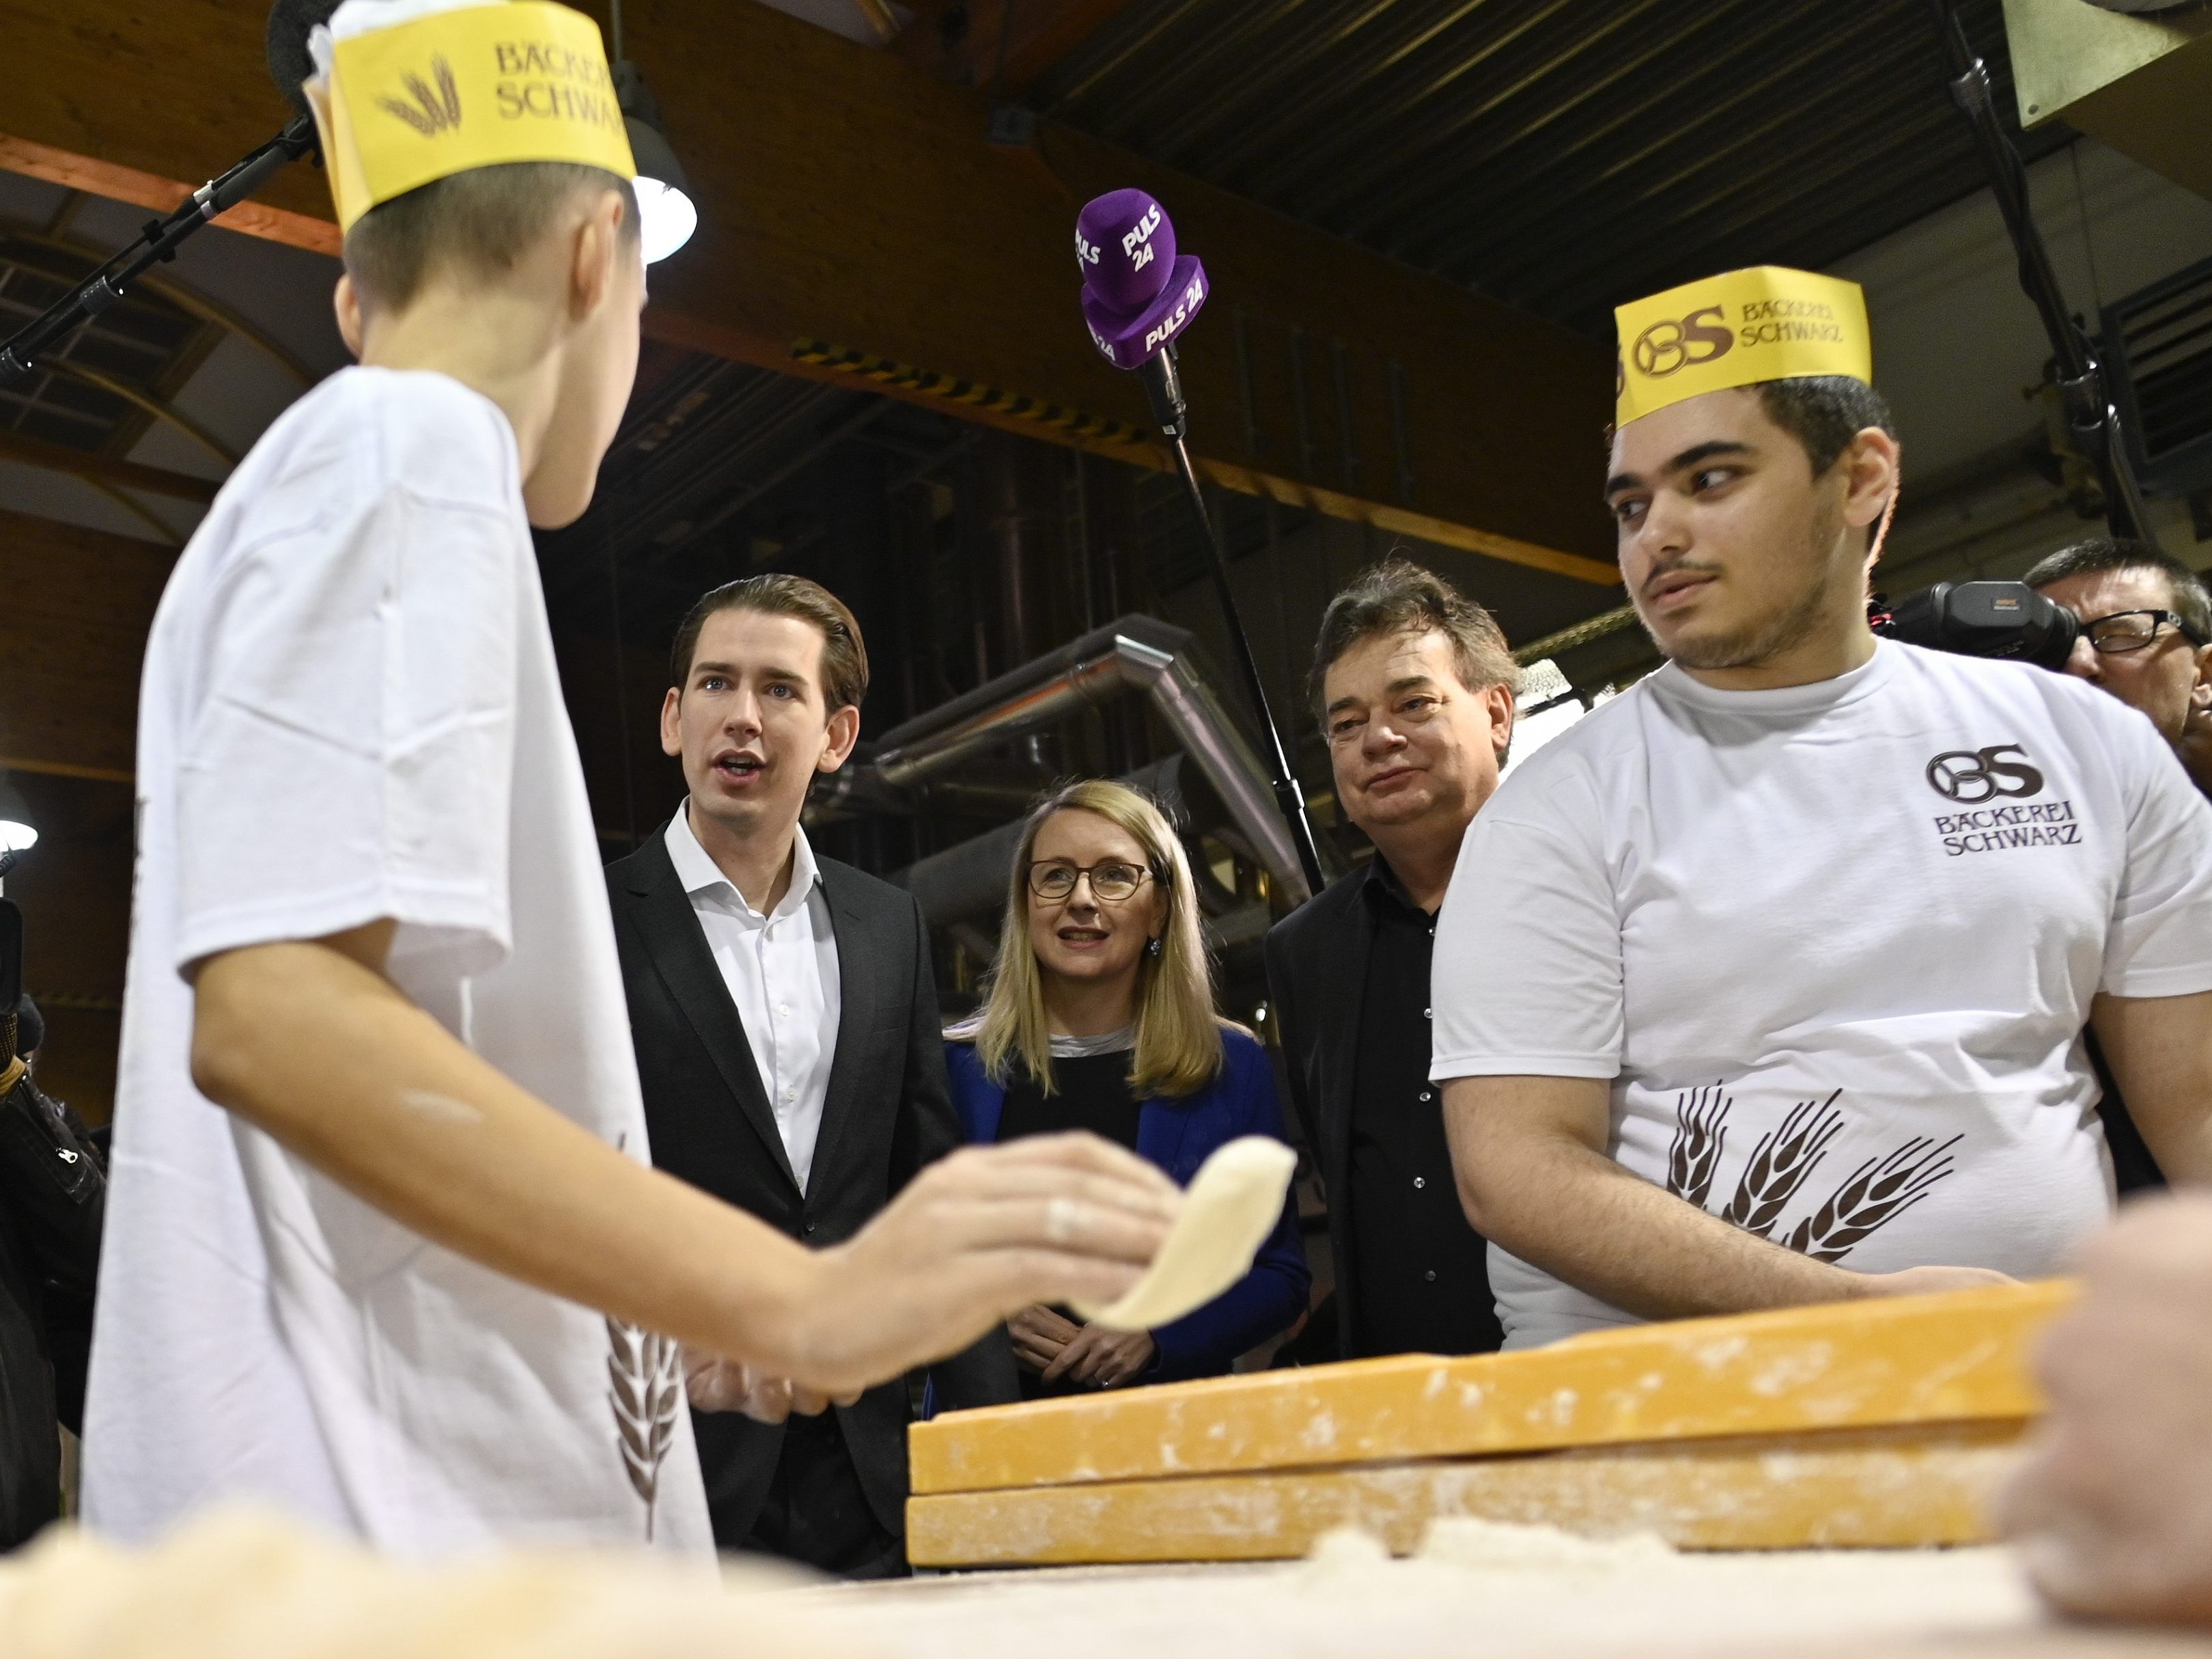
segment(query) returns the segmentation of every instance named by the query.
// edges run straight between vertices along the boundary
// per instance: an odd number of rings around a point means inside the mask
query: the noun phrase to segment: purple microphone
[[[1123,370],[1138,370],[1176,339],[1202,307],[1208,289],[1203,267],[1195,257],[1177,254],[1174,228],[1158,203],[1144,191],[1125,188],[1095,198],[1082,210],[1076,225],[1076,252],[1085,285],[1082,307],[1092,340],[1108,361]]]
[[[1209,289],[1205,272],[1196,258],[1178,253],[1174,228],[1158,202],[1142,190],[1123,189],[1096,198],[1082,209],[1076,225],[1075,249],[1084,283],[1082,310],[1093,342],[1109,363],[1140,376],[1158,434],[1164,441],[1211,551],[1214,584],[1249,694],[1269,746],[1271,784],[1288,830],[1288,850],[1294,854],[1309,894],[1320,893],[1325,884],[1316,840],[1237,609],[1223,554],[1188,447],[1188,413],[1176,362],[1176,342],[1205,303]]]

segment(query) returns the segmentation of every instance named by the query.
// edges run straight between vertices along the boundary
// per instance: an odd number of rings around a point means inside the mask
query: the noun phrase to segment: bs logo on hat
[[[1855,283],[1770,265],[1738,270],[1694,282],[1618,308],[1617,423],[1622,425],[1674,403],[1705,392],[1786,378],[1841,375],[1871,383],[1870,344],[1863,293]]]

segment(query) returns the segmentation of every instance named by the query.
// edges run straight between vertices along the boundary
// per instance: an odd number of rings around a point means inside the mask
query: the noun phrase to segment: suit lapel
[[[811,1180],[818,1182],[836,1154],[860,1090],[859,1074],[885,1001],[887,978],[860,909],[853,901],[853,888],[825,863],[821,865],[822,891],[829,907],[837,949],[840,1004],[838,1036],[826,1091]],[[903,1066],[906,1054],[902,1044],[898,1062]],[[895,1100],[903,1091],[894,1088]]]
[[[638,901],[637,921],[656,970],[702,1042],[728,1087],[739,1111],[795,1191],[798,1184],[754,1060],[747,1034],[662,839],[656,835],[641,849],[629,887]]]

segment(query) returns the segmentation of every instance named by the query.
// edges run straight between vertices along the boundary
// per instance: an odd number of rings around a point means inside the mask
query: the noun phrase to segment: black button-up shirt
[[[1430,974],[1435,918],[1414,905],[1379,855],[1368,870],[1364,895],[1375,926],[1364,980],[1350,1127],[1348,1213],[1332,1219],[1346,1233],[1355,1308],[1354,1357],[1415,1352],[1456,1354],[1495,1351],[1503,1340],[1487,1277],[1486,1243],[1467,1223],[1454,1181],[1438,1088],[1430,1081],[1431,1045]]]

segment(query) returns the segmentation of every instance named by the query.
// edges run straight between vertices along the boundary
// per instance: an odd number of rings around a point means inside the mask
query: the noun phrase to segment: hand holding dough
[[[1091,1322],[1121,1330],[1152,1330],[1181,1317],[1219,1296],[1245,1275],[1282,1212],[1285,1193],[1295,1169],[1296,1155],[1288,1146],[1266,1136],[1245,1136],[1220,1146],[1204,1163],[1186,1191],[1182,1208],[1149,1268],[1137,1284],[1109,1306],[1074,1304],[1077,1312]]]

